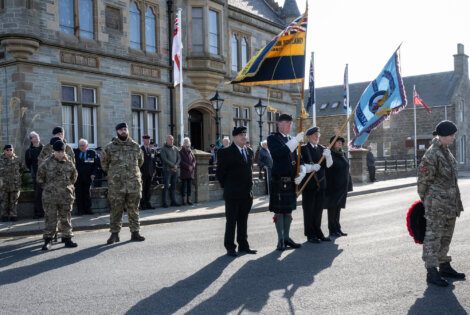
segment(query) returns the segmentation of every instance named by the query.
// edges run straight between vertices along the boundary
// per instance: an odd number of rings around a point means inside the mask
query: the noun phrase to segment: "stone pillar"
[[[210,200],[209,191],[209,167],[210,153],[198,150],[194,150],[193,152],[195,156],[196,160],[196,166],[194,183],[195,187],[195,201],[199,203],[208,201]]]
[[[353,183],[364,183],[368,182],[368,173],[366,157],[368,151],[364,149],[359,149],[357,150],[350,150],[351,157],[350,164],[350,172],[352,179]]]

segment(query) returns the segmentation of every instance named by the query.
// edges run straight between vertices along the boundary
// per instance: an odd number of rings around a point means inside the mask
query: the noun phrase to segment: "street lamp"
[[[261,144],[262,138],[262,128],[263,124],[262,117],[264,114],[266,110],[267,106],[262,104],[262,102],[260,98],[259,101],[254,107],[256,111],[256,112],[259,116],[259,122],[258,120],[259,126],[259,130],[260,130],[259,134],[260,142]]]
[[[219,130],[219,111],[223,105],[224,99],[220,98],[217,90],[216,93],[210,100],[211,103],[216,113],[216,141],[219,140],[220,131]]]

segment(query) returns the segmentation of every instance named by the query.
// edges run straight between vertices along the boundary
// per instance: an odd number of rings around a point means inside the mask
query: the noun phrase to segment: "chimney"
[[[457,53],[454,57],[454,73],[459,76],[463,76],[468,79],[468,57],[464,52],[464,45],[458,42],[457,47]]]

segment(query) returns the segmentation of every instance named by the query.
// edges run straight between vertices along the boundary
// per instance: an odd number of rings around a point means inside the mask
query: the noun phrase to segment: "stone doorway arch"
[[[199,150],[208,151],[211,143],[213,143],[215,135],[214,116],[213,109],[208,106],[212,105],[203,103],[199,103],[189,107],[188,112],[188,120],[189,138],[191,139],[191,143],[194,148]]]

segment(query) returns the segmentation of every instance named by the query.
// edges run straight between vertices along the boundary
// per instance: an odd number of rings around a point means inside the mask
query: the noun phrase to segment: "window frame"
[[[219,56],[221,53],[222,49],[221,44],[221,13],[220,11],[213,8],[208,8],[207,19],[207,35],[208,43],[207,52],[210,54]],[[211,51],[211,35],[213,35],[211,32],[211,13],[214,13],[216,18],[215,25],[216,23],[216,29],[217,33],[215,34],[216,38],[217,47],[216,48],[217,51],[215,53]]]
[[[149,93],[135,92],[131,91],[131,101],[132,123],[131,127],[133,139],[138,143],[143,144],[142,135],[146,133],[150,135],[153,140],[157,143],[159,143],[159,138],[160,134],[159,132],[161,115],[160,104],[160,95]],[[143,125],[138,127],[137,137],[134,137],[135,126],[134,125],[134,114],[138,114],[142,124]],[[140,96],[141,102],[141,107],[132,107],[132,97],[137,95]],[[148,104],[149,102],[149,98],[154,98],[156,108],[154,109],[149,108]],[[153,133],[149,128],[149,124],[148,120],[150,116],[153,116],[154,124],[153,129]]]
[[[233,72],[238,72],[244,68],[251,58],[251,35],[239,31],[233,30],[230,37],[230,56],[231,54],[230,61],[231,64],[229,69]],[[234,50],[233,43],[233,36],[235,36],[237,40],[236,45],[236,56],[237,64],[236,66],[237,70],[234,70],[233,65],[233,54]],[[243,49],[242,44],[244,40],[246,44],[246,64],[243,63]]]
[[[96,40],[97,38],[98,23],[97,22],[97,11],[98,9],[97,4],[98,0],[91,0],[92,4],[91,7],[92,11],[90,17],[92,22],[91,24],[93,29],[91,38],[81,35],[82,30],[80,24],[80,6],[79,4],[81,0],[68,0],[72,2],[73,28],[73,32],[66,32],[62,30],[61,17],[61,4],[62,0],[59,0],[58,5],[59,29],[59,33],[70,35],[74,36],[81,40]],[[71,26],[65,26],[70,27]]]
[[[128,12],[129,25],[128,30],[129,30],[128,41],[129,49],[136,51],[141,51],[147,54],[159,54],[160,45],[159,44],[159,5],[150,3],[140,0],[132,0],[129,5]],[[134,48],[132,45],[131,36],[131,4],[135,4],[136,7],[140,14],[139,15],[138,24],[140,45],[138,49],[136,44]],[[151,51],[147,49],[147,12],[149,9],[151,11],[155,19],[155,26],[153,30],[154,31],[155,51]]]

